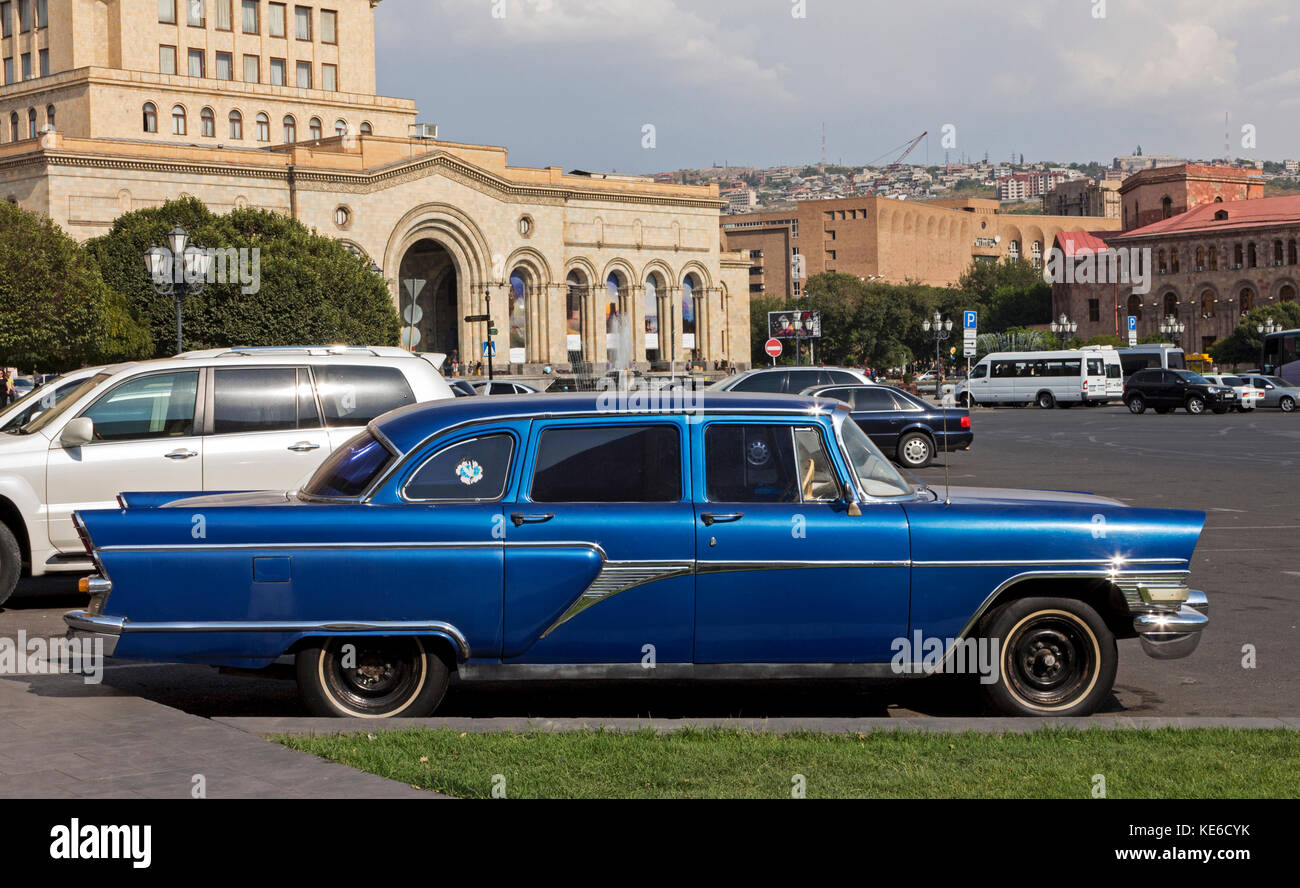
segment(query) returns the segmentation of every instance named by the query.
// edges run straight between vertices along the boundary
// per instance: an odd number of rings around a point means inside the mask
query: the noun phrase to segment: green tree
[[[1111,334],[1102,334],[1093,337],[1084,343],[1085,346],[1103,346],[1122,347],[1127,343],[1118,336]]]
[[[0,362],[32,370],[61,370],[76,366],[142,356],[150,351],[146,331],[131,319],[120,299],[108,289],[92,257],[53,221],[8,203],[0,203]]]
[[[1257,307],[1243,316],[1230,335],[1215,342],[1209,352],[1215,363],[1223,365],[1258,364],[1262,355],[1263,337],[1255,328],[1270,318],[1283,329],[1300,328],[1300,304],[1292,302]]]
[[[280,214],[252,208],[236,209],[225,215],[213,214],[200,200],[189,198],[119,216],[109,233],[88,242],[87,248],[97,260],[107,284],[123,298],[132,316],[149,329],[154,356],[170,355],[175,349],[175,311],[173,297],[156,293],[143,265],[143,253],[152,246],[166,244],[166,235],[177,223],[187,230],[195,244],[222,250],[244,250],[249,258],[245,271],[257,270],[255,291],[246,293],[238,275],[227,275],[227,281],[208,283],[200,295],[184,301],[184,344],[187,349],[244,345],[277,345],[331,343],[394,345],[399,341],[400,322],[385,282],[369,270],[368,263],[331,238],[314,234],[299,222]]]

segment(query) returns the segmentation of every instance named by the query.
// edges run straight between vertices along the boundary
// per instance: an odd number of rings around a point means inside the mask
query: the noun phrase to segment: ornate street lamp
[[[1064,339],[1067,335],[1072,336],[1077,330],[1077,323],[1073,322],[1062,312],[1057,321],[1052,322],[1049,326],[1051,331],[1059,338]]]
[[[1177,319],[1174,315],[1170,314],[1163,319],[1159,325],[1159,329],[1162,335],[1172,340],[1175,345],[1179,345],[1181,337],[1185,331],[1185,324]]]
[[[1281,329],[1281,325],[1275,322],[1272,317],[1268,317],[1266,321],[1256,324],[1256,329],[1259,334],[1264,335],[1271,334],[1277,332]]]
[[[144,262],[153,287],[159,295],[172,295],[175,301],[176,321],[177,355],[183,351],[182,316],[184,298],[188,295],[199,295],[203,290],[213,260],[210,252],[190,242],[190,235],[178,224],[166,236],[167,246],[154,246],[144,252]]]
[[[953,324],[951,319],[944,320],[940,312],[936,311],[931,319],[926,319],[923,323],[923,331],[935,341],[935,365],[937,370],[940,365],[940,344],[950,338]]]

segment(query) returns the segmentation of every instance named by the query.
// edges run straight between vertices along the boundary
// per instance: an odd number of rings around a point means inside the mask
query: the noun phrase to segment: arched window
[[[509,358],[512,363],[520,363],[526,360],[528,324],[529,275],[525,269],[516,268],[510,275],[509,308],[509,346],[512,353]]]
[[[28,138],[34,139],[37,135],[37,113],[35,107],[29,108],[28,115]]]
[[[1127,311],[1129,315],[1141,320],[1142,314],[1142,305],[1140,296],[1136,295],[1130,295],[1127,305]]]
[[[243,136],[242,123],[242,114],[237,110],[232,110],[229,115],[228,119],[229,123],[229,137],[234,140],[242,140]]]
[[[1280,300],[1282,302],[1294,302],[1296,297],[1296,291],[1294,287],[1288,284],[1283,286],[1279,292]]]
[[[1257,248],[1255,242],[1248,243],[1247,252],[1247,266],[1251,268],[1258,267],[1257,256]]]
[[[1283,241],[1279,239],[1275,239],[1273,243],[1273,261],[1275,266],[1281,266],[1284,262],[1284,250]]]
[[[1201,314],[1203,318],[1211,318],[1215,317],[1216,311],[1216,298],[1213,290],[1205,289],[1201,295]]]
[[[1205,247],[1197,247],[1195,254],[1195,266],[1197,271],[1203,271],[1205,267]]]
[[[262,142],[266,142],[270,140],[269,127],[269,117],[265,112],[261,112],[256,115],[255,121],[256,133],[256,140]]]
[[[587,288],[587,282],[583,273],[575,269],[566,276],[566,350],[570,364],[583,361],[583,350],[582,339],[584,315],[584,300]]]
[[[1252,310],[1255,303],[1255,293],[1251,288],[1247,287],[1241,290],[1239,294],[1239,308],[1241,313],[1244,314]]]
[[[1031,255],[1033,268],[1042,268],[1042,242],[1035,240],[1031,246]]]
[[[1164,274],[1168,272],[1168,266],[1166,252],[1164,249],[1159,249],[1157,257],[1157,265],[1159,273]]]
[[[1217,251],[1216,247],[1212,246],[1208,248],[1208,266],[1209,270],[1214,271],[1218,270]]]
[[[1163,197],[1161,202],[1162,208],[1162,219],[1169,219],[1172,215],[1172,201],[1170,197],[1167,196]]]
[[[209,138],[215,138],[215,114],[212,108],[206,107],[201,110],[201,136]]]
[[[1178,300],[1176,292],[1169,292],[1164,297],[1164,314],[1167,316],[1176,316],[1178,309]]]
[[[346,135],[348,131],[348,126],[345,120],[339,119],[334,123],[335,135],[341,137]]]
[[[283,119],[284,143],[293,143],[297,141],[296,136],[296,119],[291,115],[286,115]]]
[[[172,131],[174,135],[187,135],[186,118],[186,112],[183,106],[179,105],[175,105],[172,110]]]
[[[55,106],[52,104],[47,106],[46,110],[47,126],[49,130],[56,130],[56,115]]]
[[[1234,264],[1236,268],[1242,268],[1244,263],[1243,252],[1243,245],[1237,242],[1234,246]]]
[[[1176,249],[1172,249],[1170,256],[1170,269],[1171,273],[1179,273],[1180,269],[1180,264],[1179,251]]]
[[[1010,240],[1008,247],[1008,256],[1011,261],[1016,262],[1020,260],[1020,242],[1017,240]]]
[[[371,123],[367,121],[363,121],[360,126],[360,134],[364,136],[372,135],[373,131]]]
[[[662,289],[662,278],[656,273],[652,273],[646,278],[644,295],[645,337],[646,358],[650,361],[659,361],[659,334],[660,330],[659,307],[659,294]]]
[[[15,112],[10,114],[11,134],[11,140],[16,141],[20,139],[19,126],[19,115]]]
[[[309,140],[321,140],[323,133],[321,119],[314,117],[309,120]]]
[[[146,133],[157,133],[157,116],[156,107],[152,101],[144,104],[142,109],[143,117],[143,131]]]
[[[689,352],[696,348],[695,338],[697,330],[697,295],[700,290],[699,279],[693,274],[687,274],[682,281],[681,313],[682,317],[682,338],[683,348]]]
[[[1287,256],[1287,264],[1292,265],[1297,265],[1297,243],[1296,239],[1291,239],[1288,241]]]

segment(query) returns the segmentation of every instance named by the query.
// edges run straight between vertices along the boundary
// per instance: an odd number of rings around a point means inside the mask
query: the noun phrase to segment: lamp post
[[[152,286],[159,295],[171,295],[175,300],[177,355],[183,351],[182,319],[183,301],[187,295],[199,295],[204,288],[213,256],[206,250],[191,242],[189,233],[178,223],[166,236],[167,246],[154,246],[144,252],[145,270],[150,274]]]
[[[1159,328],[1162,335],[1172,340],[1175,345],[1180,345],[1180,339],[1185,331],[1185,324],[1177,319],[1174,315],[1170,314],[1165,317],[1161,322]]]
[[[1065,335],[1073,336],[1077,329],[1077,323],[1073,322],[1062,312],[1057,321],[1053,322],[1049,325],[1050,329],[1059,339],[1064,340]]]
[[[931,319],[926,319],[923,323],[923,329],[935,342],[935,367],[937,372],[940,366],[940,344],[950,338],[953,324],[951,319],[944,320],[941,313],[936,311]]]
[[[1264,335],[1272,334],[1281,330],[1282,325],[1275,322],[1272,317],[1268,317],[1265,321],[1256,324],[1256,329],[1259,334]]]

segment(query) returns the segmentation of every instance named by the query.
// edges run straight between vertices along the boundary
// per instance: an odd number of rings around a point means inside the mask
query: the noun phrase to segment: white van
[[[1114,349],[1098,347],[1073,350],[993,353],[984,357],[972,370],[969,379],[957,386],[956,397],[962,405],[1036,404],[1045,409],[1083,404],[1102,404],[1114,398],[1122,397],[1122,381],[1116,376],[1120,363]]]

